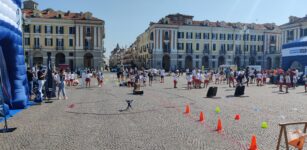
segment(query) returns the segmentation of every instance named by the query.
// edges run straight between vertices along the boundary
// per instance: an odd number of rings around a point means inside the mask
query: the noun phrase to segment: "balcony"
[[[64,46],[56,46],[56,50],[64,50]]]
[[[193,54],[193,50],[191,49],[187,49],[186,52],[188,54]]]

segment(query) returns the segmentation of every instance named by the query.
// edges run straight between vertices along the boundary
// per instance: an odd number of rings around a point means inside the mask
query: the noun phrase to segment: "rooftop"
[[[177,13],[178,14],[171,14],[161,19],[156,23],[151,23],[154,24],[159,24],[178,25],[182,25],[197,26],[216,27],[232,28],[239,29],[245,29],[243,28],[258,30],[275,30],[280,28],[275,24],[273,23],[258,24],[254,23],[242,23],[238,22],[236,23],[220,21],[213,22],[208,20],[200,21],[193,20],[193,16],[185,15]]]

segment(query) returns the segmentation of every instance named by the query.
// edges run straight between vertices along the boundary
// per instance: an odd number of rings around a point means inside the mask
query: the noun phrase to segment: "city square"
[[[70,0],[0,0],[0,150],[56,150],[137,150],[274,150],[306,149],[307,127],[307,21],[306,2],[298,0],[289,1],[285,0],[274,1],[256,0],[251,1],[235,0],[197,0],[181,1],[149,0],[145,1],[135,0],[124,1]]]
[[[30,107],[9,120],[9,126],[18,128],[13,133],[5,134],[0,134],[1,149],[207,149],[248,149],[252,135],[256,135],[259,149],[272,149],[276,147],[280,128],[279,123],[300,121],[307,117],[305,107],[306,101],[303,87],[299,87],[287,94],[279,93],[276,85],[267,85],[260,87],[253,84],[246,88],[245,97],[232,97],[234,93],[234,88],[230,88],[225,84],[217,85],[211,84],[218,87],[218,98],[206,98],[207,89],[197,89],[187,90],[184,76],[180,77],[178,89],[172,88],[172,79],[168,76],[163,84],[156,80],[151,86],[141,87],[145,91],[143,96],[132,96],[132,88],[118,86],[116,75],[108,73],[102,88],[98,88],[96,84],[89,88],[72,87],[68,88],[69,100],[54,100],[54,103]],[[217,124],[218,116],[222,121],[223,129],[221,133],[215,131]],[[132,109],[125,111],[127,98],[133,100]],[[203,110],[205,118],[204,123],[199,122],[199,114]],[[190,105],[191,113],[188,115],[184,113],[186,104]],[[261,128],[262,122],[268,122],[268,129]],[[235,120],[236,113],[241,116],[240,120]],[[216,114],[216,107],[220,107],[221,112]],[[287,130],[295,130],[298,126],[293,126]],[[281,149],[285,148],[283,141]]]

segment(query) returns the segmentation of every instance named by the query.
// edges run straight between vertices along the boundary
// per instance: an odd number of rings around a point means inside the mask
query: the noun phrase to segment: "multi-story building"
[[[114,47],[114,49],[111,53],[109,61],[109,64],[111,68],[122,66],[124,63],[124,58],[125,50],[124,48],[120,48],[119,44],[118,43],[115,49]]]
[[[306,16],[301,18],[293,16],[290,16],[289,18],[289,22],[280,26],[280,27],[282,31],[282,44],[286,44],[293,41],[297,40],[305,36],[307,36],[307,14]]]
[[[203,66],[206,68],[217,68],[221,65],[232,65],[234,64],[240,67],[251,65],[260,65],[264,68],[274,68],[280,66],[281,34],[279,27],[274,24],[236,23],[219,22],[201,21],[194,21],[192,16],[177,14],[173,14],[163,18],[156,23],[151,22],[149,27],[145,32],[138,36],[136,41],[137,45],[138,58],[142,63],[138,64],[139,67],[146,67],[163,68],[167,70],[172,70],[176,68],[200,68]]]
[[[290,16],[289,18],[289,22],[280,26],[280,27],[282,31],[282,42],[283,46],[282,59],[282,63],[283,69],[287,69],[292,68],[299,69],[300,71],[304,71],[305,67],[307,64],[306,57],[307,53],[306,51],[307,47],[306,40],[307,42],[306,36],[307,38],[307,15],[304,17],[299,18],[301,17]]]
[[[51,9],[39,10],[38,8],[38,4],[32,0],[26,0],[24,3],[23,14],[24,12],[23,37],[23,41],[26,58],[26,63],[30,66],[38,65],[47,63],[47,53],[51,54],[51,60],[57,68],[61,65],[68,65],[70,69],[74,70],[78,68],[93,68],[97,69],[103,67],[104,40],[105,36],[104,27],[104,21],[96,18],[89,12],[81,13],[83,12],[78,13],[57,11]]]

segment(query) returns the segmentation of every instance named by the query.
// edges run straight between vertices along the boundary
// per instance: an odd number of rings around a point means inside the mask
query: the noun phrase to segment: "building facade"
[[[26,58],[26,62],[28,66],[43,65],[47,64],[47,54],[51,53],[51,59],[55,67],[63,65],[69,66],[70,70],[89,68],[101,69],[104,64],[104,40],[105,36],[104,25],[104,21],[96,18],[89,12],[81,13],[83,12],[77,13],[57,11],[51,9],[39,10],[38,8],[38,4],[32,0],[26,0],[24,4],[23,12],[24,16],[23,33],[23,42]]]
[[[203,66],[206,68],[216,69],[221,65],[237,65],[238,67],[242,67],[250,65],[260,65],[264,68],[275,68],[280,66],[281,38],[281,32],[278,26],[274,24],[254,24],[218,22],[202,21],[194,21],[193,16],[189,16],[180,14],[173,14],[163,18],[156,23],[151,22],[150,25],[146,31],[137,37],[136,44],[137,57],[142,63],[138,64],[139,67],[152,68],[163,68],[167,70],[190,68],[200,68]]]
[[[283,46],[282,55],[282,63],[283,69],[287,70],[287,69],[291,68],[298,69],[303,72],[305,68],[305,66],[307,66],[307,31],[307,15],[304,17],[289,16],[289,22],[280,26],[280,27],[282,31],[282,42]]]
[[[110,69],[111,68],[115,68],[123,65],[124,63],[124,55],[126,50],[124,48],[120,48],[119,44],[117,44],[116,49],[115,47],[111,53],[109,60]]]

